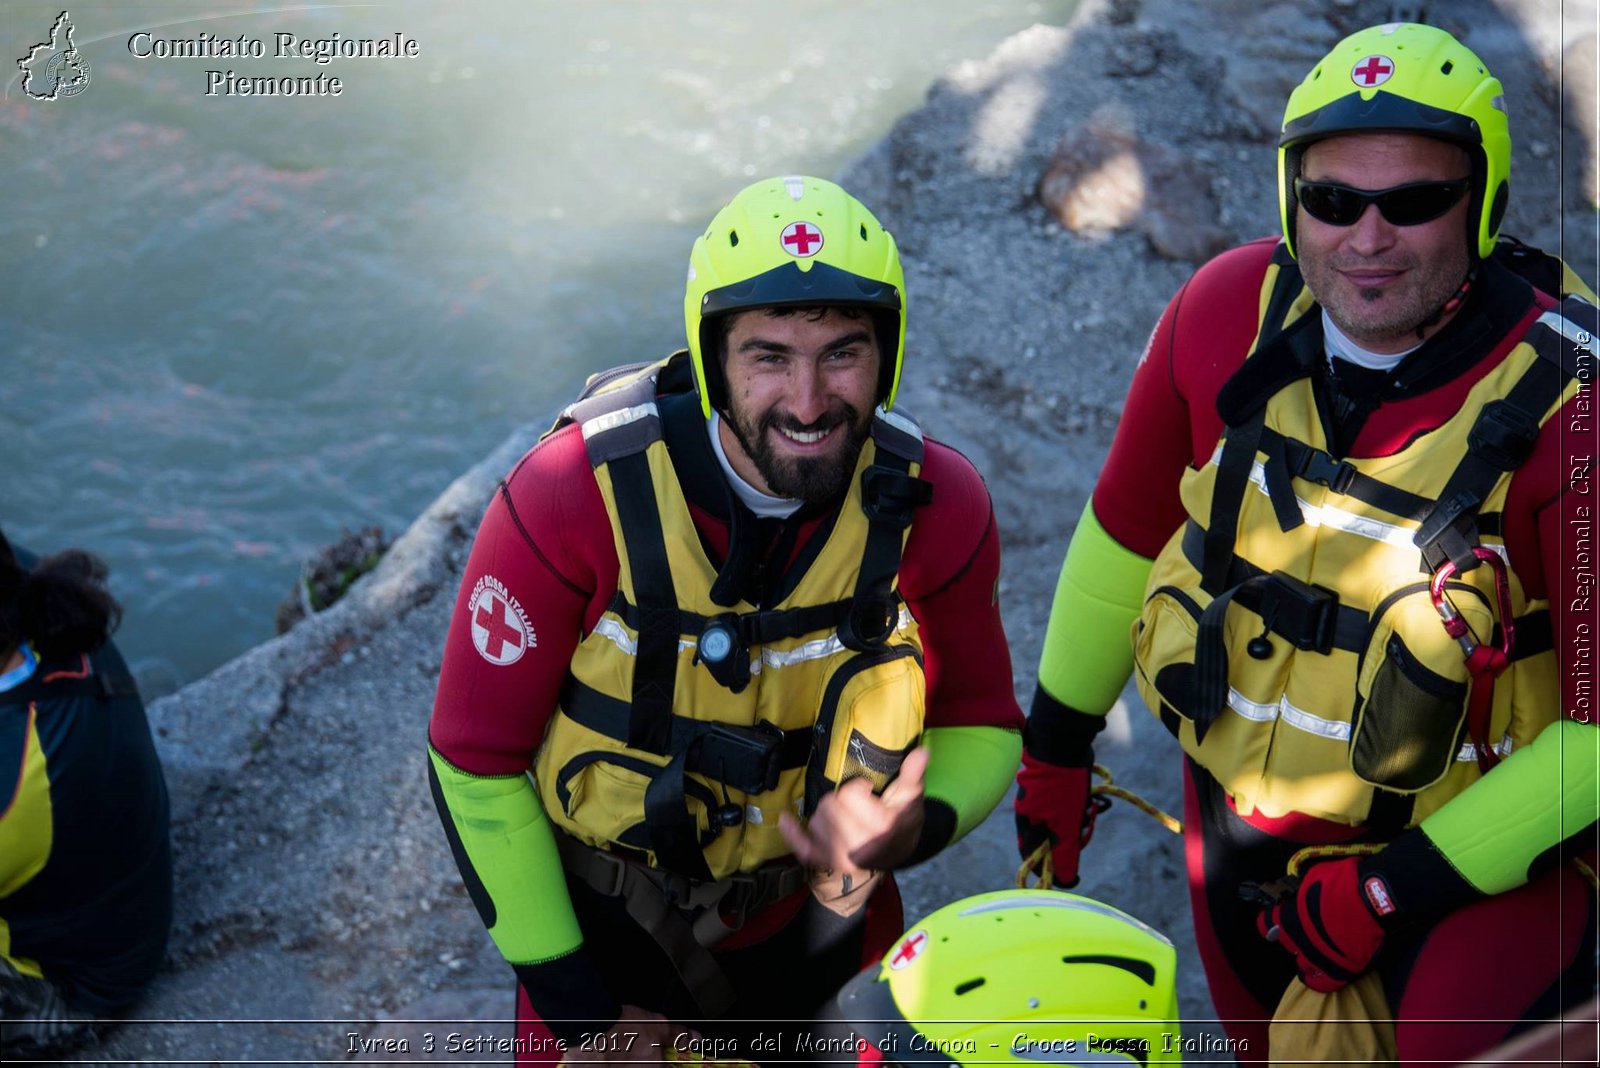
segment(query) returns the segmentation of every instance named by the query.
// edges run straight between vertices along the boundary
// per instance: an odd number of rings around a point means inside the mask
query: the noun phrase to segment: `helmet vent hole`
[[[868,240],[868,234],[867,229],[863,222],[860,226],[859,234],[862,240]]]
[[[985,985],[986,981],[984,978],[980,977],[965,982],[954,988],[955,995],[959,996]]]
[[[730,247],[736,247],[739,243],[739,237],[736,230],[730,230],[728,236]]]
[[[1453,62],[1447,59],[1442,65],[1440,69],[1442,74],[1449,75],[1453,69]]]

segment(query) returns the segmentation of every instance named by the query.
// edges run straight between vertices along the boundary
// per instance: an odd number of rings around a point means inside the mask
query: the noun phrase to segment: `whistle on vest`
[[[748,685],[751,679],[750,650],[740,630],[738,617],[731,612],[713,618],[701,632],[697,645],[694,661],[704,665],[712,676],[721,686],[736,694],[742,692]]]

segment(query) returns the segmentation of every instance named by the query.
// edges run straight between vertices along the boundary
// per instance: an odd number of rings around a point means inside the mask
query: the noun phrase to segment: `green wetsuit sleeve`
[[[924,779],[925,804],[946,806],[953,815],[953,826],[939,848],[960,839],[983,821],[1005,796],[1020,763],[1022,739],[1018,731],[995,726],[954,726],[930,728],[923,733],[922,741],[930,753]]]
[[[1423,821],[1419,827],[1456,871],[1481,894],[1496,894],[1527,883],[1533,862],[1593,825],[1600,816],[1600,727],[1564,720],[1546,727],[1528,747],[1512,752],[1502,763]]]
[[[1100,525],[1090,500],[1085,507],[1063,563],[1050,614],[1039,670],[1039,684],[1056,701],[1080,712],[1102,715],[1109,711],[1131,673],[1133,664],[1132,646],[1128,636],[1142,605],[1145,585],[1154,562],[1123,547]]]
[[[570,901],[551,824],[527,775],[476,776],[455,767],[430,746],[429,757],[435,800],[471,898],[501,954],[512,964],[536,964],[569,954],[582,944],[582,938]]]

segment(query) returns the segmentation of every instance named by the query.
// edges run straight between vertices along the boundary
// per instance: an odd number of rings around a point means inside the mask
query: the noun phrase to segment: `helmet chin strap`
[[[1416,326],[1416,334],[1419,341],[1425,338],[1427,330],[1438,324],[1445,316],[1453,314],[1463,303],[1476,280],[1479,270],[1479,264],[1474,263],[1452,296],[1442,303],[1438,309]]]

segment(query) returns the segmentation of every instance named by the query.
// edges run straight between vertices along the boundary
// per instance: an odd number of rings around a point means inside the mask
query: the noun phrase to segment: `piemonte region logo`
[[[68,13],[64,9],[51,28],[49,40],[33,46],[16,62],[23,74],[21,86],[28,98],[51,101],[77,95],[87,88],[90,81],[90,66],[87,60],[76,48],[72,40],[74,29]]]

